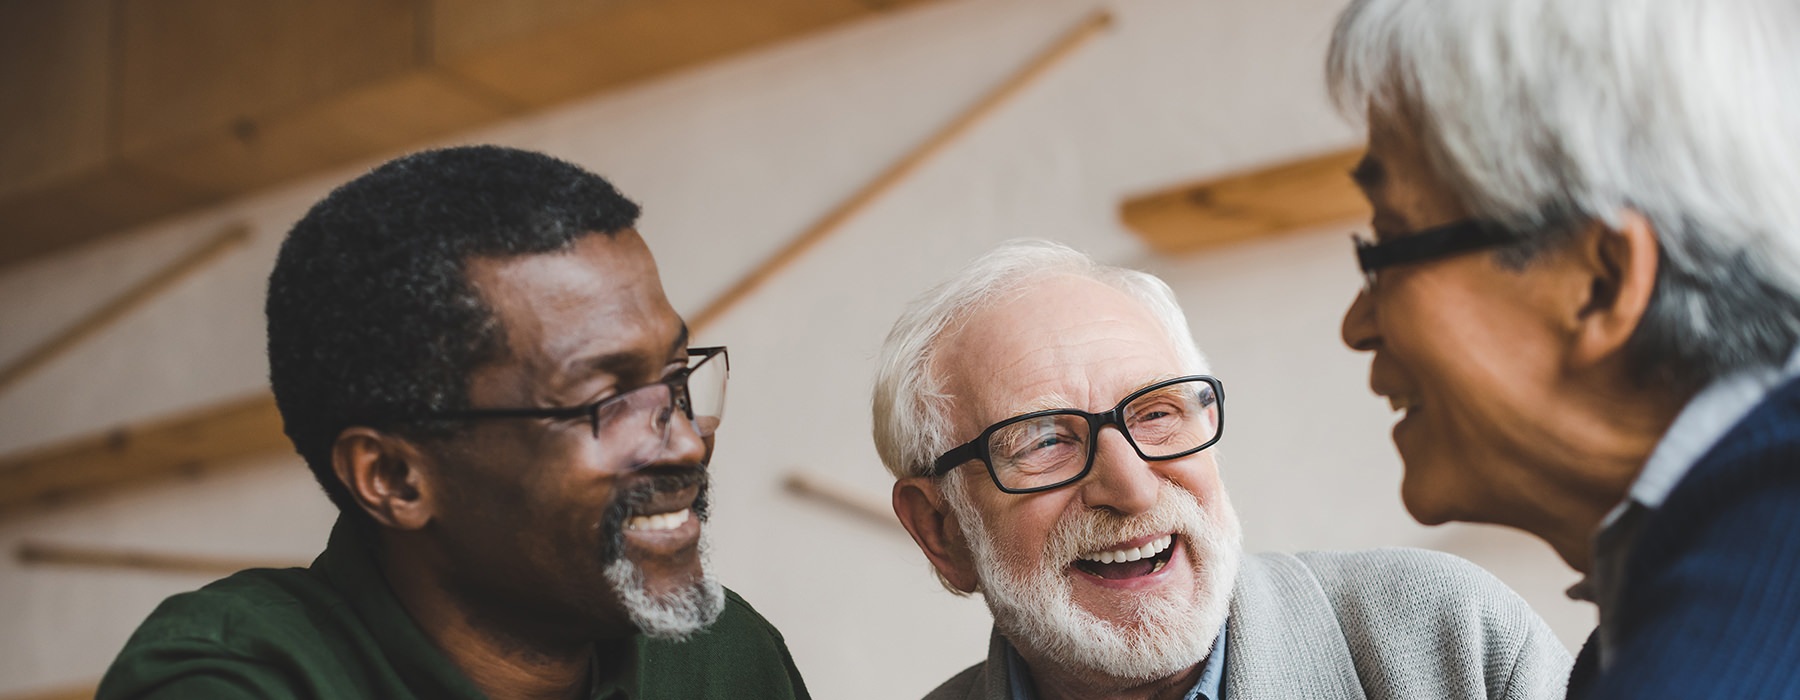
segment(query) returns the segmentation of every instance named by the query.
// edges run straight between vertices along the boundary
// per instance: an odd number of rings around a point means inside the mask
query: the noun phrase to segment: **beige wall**
[[[1515,533],[1472,527],[1419,528],[1401,510],[1386,406],[1366,392],[1367,362],[1337,341],[1337,319],[1358,284],[1348,243],[1337,230],[1303,234],[1177,259],[1154,259],[1116,220],[1122,198],[1183,180],[1355,143],[1358,137],[1323,101],[1320,58],[1339,0],[1120,0],[1114,27],[696,340],[733,347],[732,405],[716,459],[715,565],[725,579],[782,629],[818,698],[914,698],[983,654],[989,621],[979,601],[944,594],[905,535],[785,493],[780,477],[796,468],[827,476],[884,501],[889,483],[868,440],[867,394],[876,348],[897,311],[909,297],[998,241],[1023,235],[1063,240],[1109,261],[1153,269],[1173,284],[1231,397],[1230,433],[1219,449],[1252,549],[1355,548],[1400,544],[1458,552],[1494,570],[1528,597],[1572,645],[1592,626],[1592,613],[1560,598],[1573,576],[1541,544]],[[963,0],[847,28],[460,138],[540,149],[590,166],[646,205],[641,229],[658,256],[672,301],[689,314],[1097,4],[1086,0]],[[324,175],[0,275],[0,359],[14,355],[232,219],[256,225],[254,243],[0,397],[0,452],[249,393],[264,383],[261,295],[274,250],[287,226],[348,171]],[[296,458],[275,455],[243,469],[0,522],[0,552],[27,540],[306,560],[320,548],[334,513]],[[204,577],[23,566],[0,558],[0,693],[92,680],[161,597],[205,583]]]

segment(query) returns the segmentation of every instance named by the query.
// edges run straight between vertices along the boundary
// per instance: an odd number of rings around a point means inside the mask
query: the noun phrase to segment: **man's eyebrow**
[[[684,351],[690,338],[690,329],[684,320],[676,337],[670,348],[671,354],[682,353],[685,355]]]
[[[1349,174],[1351,178],[1359,188],[1366,192],[1376,189],[1385,182],[1386,174],[1384,166],[1370,154],[1365,154]]]

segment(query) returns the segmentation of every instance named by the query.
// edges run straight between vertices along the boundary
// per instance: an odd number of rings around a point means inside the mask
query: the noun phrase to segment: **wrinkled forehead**
[[[1085,277],[1060,276],[1033,283],[1019,292],[969,314],[954,331],[941,340],[934,365],[951,399],[952,422],[958,426],[987,424],[1031,410],[1070,407],[1093,411],[1107,409],[1134,389],[1154,381],[1179,374],[1182,368],[1175,346],[1155,316],[1136,299],[1108,285]]]

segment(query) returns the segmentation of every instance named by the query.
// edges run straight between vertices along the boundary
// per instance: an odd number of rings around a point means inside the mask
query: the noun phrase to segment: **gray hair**
[[[1339,19],[1327,60],[1328,84],[1339,109],[1356,120],[1366,115],[1401,120],[1417,136],[1431,165],[1470,214],[1534,235],[1534,243],[1499,259],[1515,267],[1568,239],[1574,229],[1559,224],[1586,220],[1618,227],[1627,209],[1642,214],[1656,230],[1661,257],[1651,304],[1626,350],[1641,379],[1691,391],[1732,370],[1780,364],[1800,339],[1800,2],[1778,0],[1355,0]]]
[[[1140,301],[1158,320],[1172,341],[1184,372],[1205,373],[1209,371],[1171,288],[1149,273],[1100,264],[1087,255],[1060,244],[1037,240],[1014,240],[1001,244],[911,302],[892,328],[880,353],[872,403],[874,440],[881,459],[895,478],[928,475],[937,456],[953,447],[947,412],[949,398],[942,390],[942,379],[937,373],[937,341],[954,333],[975,313],[1026,292],[1032,283],[1054,276],[1073,275],[1092,279],[1119,290]]]

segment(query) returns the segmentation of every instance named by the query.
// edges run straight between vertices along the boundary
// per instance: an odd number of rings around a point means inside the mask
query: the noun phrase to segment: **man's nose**
[[[639,452],[639,458],[633,460],[637,468],[646,468],[661,465],[677,465],[688,466],[704,464],[709,456],[707,443],[693,420],[674,402],[669,405],[657,408],[653,423],[660,428],[660,441],[650,435],[645,437],[655,441],[644,445],[649,454]]]
[[[1355,350],[1362,351],[1373,351],[1379,343],[1379,338],[1372,300],[1368,289],[1364,289],[1359,292],[1345,313],[1341,327],[1342,338],[1346,345]]]
[[[1109,426],[1102,429],[1096,438],[1094,464],[1090,473],[1081,483],[1083,500],[1089,507],[1103,507],[1125,515],[1148,512],[1156,505],[1162,480],[1149,463],[1142,459],[1115,426]]]

